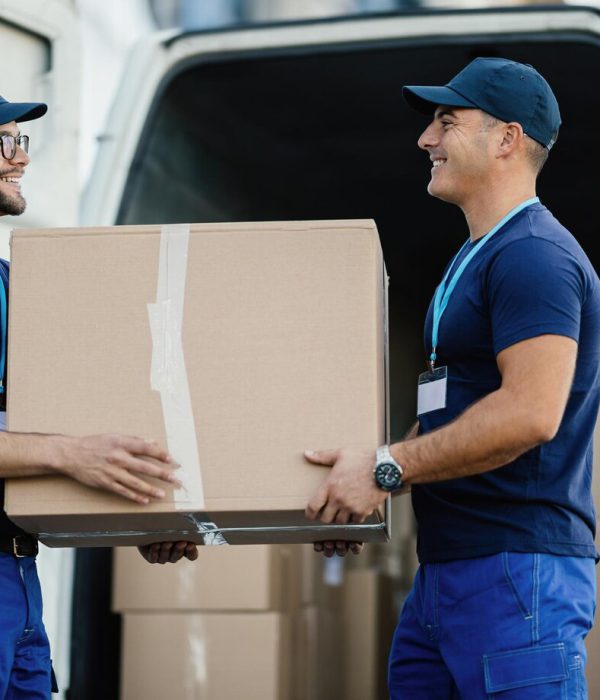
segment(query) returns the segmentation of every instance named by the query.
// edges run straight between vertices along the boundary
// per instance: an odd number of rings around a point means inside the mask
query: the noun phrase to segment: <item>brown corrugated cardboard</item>
[[[346,700],[378,700],[382,697],[387,697],[386,687],[387,661],[395,623],[391,579],[387,576],[374,570],[358,569],[346,572],[344,588],[344,690],[341,696]]]
[[[309,606],[300,610],[294,617],[294,648],[292,678],[292,700],[328,700],[344,698],[343,691],[344,663],[343,652],[344,647],[342,618],[340,611],[331,610],[323,607]]]
[[[159,440],[183,463],[184,490],[169,492],[165,501],[143,507],[59,477],[14,480],[7,485],[6,508],[13,520],[52,546],[132,544],[184,538],[204,543],[206,526],[221,528],[228,543],[308,542],[325,539],[386,540],[387,527],[380,512],[366,524],[330,529],[306,522],[302,511],[326,472],[303,461],[303,449],[342,446],[371,450],[386,439],[385,314],[386,279],[377,232],[372,221],[353,221],[191,225],[175,227],[148,226],[14,232],[12,240],[8,421],[10,430],[76,434],[119,432]],[[189,393],[191,405],[178,401]],[[185,445],[184,455],[174,445]]]
[[[290,660],[291,634],[289,617],[280,613],[174,614],[132,614],[124,615],[121,675],[121,700],[176,700],[232,700],[238,698],[246,700],[290,700]]]
[[[300,604],[300,549],[293,545],[250,545],[245,547],[207,547],[199,549],[199,559],[193,562],[182,560],[175,565],[150,565],[133,548],[116,548],[114,552],[112,609],[117,612],[168,611],[263,611],[276,610],[293,612]]]
[[[312,545],[303,545],[301,549],[302,566],[301,571],[301,604],[307,606],[317,606],[328,609],[337,609],[342,607],[342,600],[343,568],[345,564],[345,560],[340,561],[339,558],[326,559],[323,554],[315,552]],[[342,566],[342,571],[339,580],[334,580],[326,575],[326,567],[333,563]]]

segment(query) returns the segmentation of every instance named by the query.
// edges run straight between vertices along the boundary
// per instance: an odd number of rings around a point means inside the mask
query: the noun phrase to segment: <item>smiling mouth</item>
[[[19,185],[20,187],[20,182],[19,178],[15,177],[0,177],[0,181],[5,182],[10,184]]]
[[[432,161],[433,165],[432,166],[433,169],[437,168],[443,165],[446,161],[445,159],[436,159]]]

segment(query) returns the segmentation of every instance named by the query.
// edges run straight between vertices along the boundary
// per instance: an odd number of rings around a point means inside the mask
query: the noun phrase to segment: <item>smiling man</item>
[[[166,493],[139,477],[152,476],[168,484],[178,483],[173,459],[155,443],[140,438],[118,435],[99,435],[83,437],[5,432],[6,388],[6,309],[9,292],[9,264],[0,259],[0,303],[3,345],[0,349],[0,511],[0,698],[19,700],[49,700],[53,682],[49,644],[42,620],[42,600],[35,559],[38,549],[36,538],[24,532],[10,521],[3,510],[5,478],[60,474],[92,487],[109,491],[140,504],[163,498]],[[20,132],[19,124],[44,116],[48,106],[40,103],[10,103],[0,96],[0,215],[20,215],[25,211],[26,201],[21,190],[21,180],[29,163],[29,138]],[[151,563],[175,562],[184,557],[197,559],[196,545],[185,542],[167,542],[141,547],[140,552]]]
[[[536,179],[556,140],[560,124],[559,106],[547,81],[530,66],[499,58],[477,58],[444,86],[405,86],[405,100],[432,120],[417,142],[432,164],[428,193],[462,209],[470,236],[446,268],[425,321],[425,344],[428,368],[418,379],[418,422],[408,439],[366,455],[344,450],[306,453],[310,461],[333,468],[307,507],[307,516],[330,522],[362,521],[389,492],[410,489],[418,526],[419,569],[399,620],[390,655],[389,680],[392,700],[484,699],[494,697],[575,699],[586,697],[584,671],[586,656],[584,639],[592,624],[595,601],[595,515],[591,496],[592,440],[600,396],[600,284],[595,271],[576,240],[536,198]]]

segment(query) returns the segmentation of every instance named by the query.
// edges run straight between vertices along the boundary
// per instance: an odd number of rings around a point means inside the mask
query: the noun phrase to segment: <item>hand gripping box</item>
[[[304,507],[327,473],[325,468],[305,463],[302,450],[345,446],[372,451],[387,438],[386,313],[387,280],[378,234],[373,220],[310,222],[152,225],[85,229],[21,230],[13,232],[9,325],[8,430],[82,435],[109,432],[136,435],[161,442],[180,464],[181,488],[167,489],[166,499],[144,507],[61,477],[22,478],[7,482],[6,509],[12,520],[50,546],[114,546],[184,539],[205,543],[277,543],[340,539],[379,541],[388,539],[387,505],[364,525],[326,526],[305,520]]]

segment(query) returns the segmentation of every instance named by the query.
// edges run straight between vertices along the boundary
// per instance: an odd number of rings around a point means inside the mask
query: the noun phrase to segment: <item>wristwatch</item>
[[[397,463],[391,455],[388,445],[383,445],[377,449],[376,458],[376,463],[373,471],[375,483],[379,488],[385,491],[390,492],[400,489],[403,485],[402,481],[403,471],[401,465]]]

